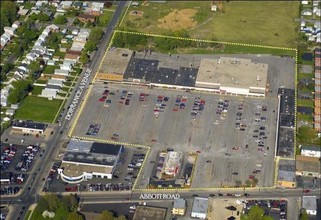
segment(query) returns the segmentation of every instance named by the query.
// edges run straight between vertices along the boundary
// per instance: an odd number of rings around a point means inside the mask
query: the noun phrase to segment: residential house
[[[87,39],[88,38],[84,37],[77,36],[74,38],[74,42],[77,42],[86,43]]]
[[[100,16],[102,13],[102,11],[104,7],[104,3],[102,2],[92,2],[91,7],[90,14],[96,16]]]
[[[1,35],[1,50],[3,48],[9,43],[11,38],[5,33]]]
[[[69,75],[69,71],[68,70],[60,69],[55,69],[54,74],[61,75],[69,76],[67,75]]]
[[[11,104],[11,109],[17,110],[19,108],[19,104]]]
[[[70,40],[74,38],[74,36],[72,35],[67,35],[64,37]]]
[[[34,45],[32,49],[32,50],[37,51],[39,51],[40,54],[38,55],[43,54],[47,53],[46,52],[46,47]]]
[[[61,41],[62,44],[64,44],[68,43],[68,40],[66,38],[62,38]]]
[[[20,9],[17,13],[21,16],[25,16],[29,13],[29,9]]]
[[[80,29],[78,36],[81,37],[86,37],[88,40],[88,38],[90,34],[90,30],[88,29]]]
[[[45,28],[42,33],[42,35],[46,36],[47,37],[50,33],[50,29],[46,28]]]
[[[67,33],[68,29],[66,28],[65,28],[60,32],[64,35]]]
[[[28,60],[28,62],[26,63],[30,64],[30,62],[35,60],[37,57],[37,55],[33,53],[28,53],[26,56],[26,57]]]
[[[48,66],[54,66],[56,63],[56,61],[52,60],[48,60],[47,63]]]
[[[81,14],[77,17],[81,22],[85,23],[90,21],[91,23],[95,22],[95,18],[97,18],[93,15],[89,14]]]
[[[28,66],[28,65],[24,63],[22,63],[18,68],[18,70],[23,70],[21,71],[27,72],[28,68],[27,70]]]
[[[70,71],[72,69],[72,65],[69,63],[62,63],[64,64],[60,65],[60,67],[63,71],[64,70]]]
[[[73,29],[72,32],[73,35],[78,35],[79,34],[79,30],[77,29]]]
[[[321,0],[313,0],[313,7],[317,7],[319,5],[320,1]]]
[[[81,53],[80,51],[76,51],[68,50],[66,54],[65,55],[65,60],[78,60],[81,54]]]
[[[43,13],[45,14],[49,17],[50,21],[52,19],[54,14],[52,13],[54,12],[47,11]]]
[[[75,1],[77,2],[74,2],[73,7],[77,9],[81,9],[83,4],[83,3],[79,1]]]
[[[30,15],[33,14],[38,14],[42,12],[39,10],[37,10],[37,7],[36,9],[32,9],[30,13]]]
[[[60,29],[57,25],[53,24],[49,25],[45,28],[53,32],[58,32]]]
[[[70,49],[72,51],[82,51],[85,46],[86,42],[76,42],[74,41]]]
[[[304,9],[303,11],[302,9],[301,15],[306,16],[311,16],[313,13],[314,12],[310,9]]]
[[[11,116],[13,116],[15,112],[15,110],[13,109],[7,109],[5,114]]]
[[[14,35],[15,35],[16,28],[12,27],[4,27],[3,30],[4,28],[4,32],[9,34],[13,36]]]
[[[301,1],[302,5],[308,5],[309,2],[307,1]]]
[[[1,90],[1,97],[0,102],[1,100],[1,106],[6,107],[8,103],[7,102],[7,98],[8,100],[9,93],[12,88],[15,88],[10,84],[6,86],[2,89]]]
[[[17,20],[18,21],[15,21],[12,25],[12,27],[16,28],[16,29],[21,26],[21,22]]]
[[[64,83],[66,81],[67,77],[68,76],[64,75],[53,74],[51,78],[51,79],[55,79],[62,80]]]
[[[63,81],[58,79],[49,79],[47,85],[55,85],[61,87],[63,86]]]
[[[51,99],[56,97],[58,92],[55,90],[51,90],[43,89],[41,95],[41,96],[49,98],[51,98]]]
[[[309,157],[314,157],[321,158],[321,147],[319,146],[314,146],[300,145],[301,153],[301,155]]]
[[[38,40],[42,40],[40,41],[45,42],[46,39],[48,35],[47,35],[43,33],[38,37]]]
[[[61,87],[56,85],[51,85],[47,84],[45,87],[45,90],[50,90],[58,92],[60,91]]]

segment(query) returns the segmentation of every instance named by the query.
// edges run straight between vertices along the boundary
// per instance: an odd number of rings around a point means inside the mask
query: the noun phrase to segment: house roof
[[[174,201],[173,208],[180,209],[185,209],[186,207],[186,200],[181,198],[177,199],[174,199]]]
[[[192,209],[192,213],[200,213],[205,214],[207,213],[208,205],[208,198],[195,197],[193,203]]]
[[[317,211],[317,200],[316,196],[302,196],[302,208],[307,209],[305,210]]]
[[[77,17],[87,19],[95,19],[95,16],[94,15],[86,14],[81,14]]]
[[[320,166],[321,165],[319,160],[320,158],[315,157],[311,157],[299,155],[297,155],[296,158],[296,170],[299,171],[304,171],[308,172],[321,173]]]
[[[40,130],[44,130],[47,126],[46,124],[42,123],[37,123],[32,121],[26,120],[28,121],[24,121],[16,120],[17,121],[13,121],[12,124],[13,127],[22,128],[36,129]]]
[[[301,150],[307,150],[320,152],[321,151],[321,147],[319,146],[314,146],[302,145],[301,148]]]

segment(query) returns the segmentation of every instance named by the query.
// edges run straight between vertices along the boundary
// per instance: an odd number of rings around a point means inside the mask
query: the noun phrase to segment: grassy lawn
[[[313,115],[309,115],[303,114],[298,113],[297,116],[297,120],[300,121],[306,121],[312,123],[314,119],[313,120]]]
[[[28,210],[24,219],[24,220],[28,220],[31,213],[31,210]]]
[[[210,48],[206,49],[202,48],[186,48],[178,49],[177,53],[188,54],[263,54],[282,55],[288,55],[294,57],[295,57],[295,51],[285,50],[274,49],[268,48],[253,47],[236,45],[224,45],[224,49],[220,50],[213,50]]]
[[[56,50],[53,56],[58,56],[62,59],[64,59],[65,55],[65,53],[63,52],[58,51],[60,50]]]
[[[32,95],[37,95],[41,94],[41,93],[44,88],[45,87],[39,86],[33,86],[32,93]]]
[[[48,74],[54,74],[55,69],[59,69],[59,66],[56,65],[52,66],[47,65],[43,71],[43,73]]]
[[[33,120],[39,122],[45,122],[50,123],[53,121],[62,102],[62,100],[51,100],[51,101],[45,98],[38,97],[32,96],[28,96],[23,102],[20,107],[17,111],[15,115],[15,118],[25,120]]]
[[[313,100],[303,99],[298,99],[298,106],[303,106],[310,107],[314,108],[314,101]]]
[[[256,2],[232,1],[223,3],[223,12],[210,12],[211,1],[191,2],[168,1],[163,4],[149,2],[148,6],[130,7],[122,24],[121,28],[150,33],[159,33],[164,34],[169,31],[173,30],[186,29],[186,19],[193,23],[187,30],[191,37],[203,39],[214,39],[219,41],[234,42],[287,47],[295,47],[297,34],[295,28],[300,24],[293,19],[299,17],[299,1],[254,1]],[[197,11],[195,15],[189,18],[184,19],[179,17],[171,20],[167,20],[166,25],[163,25],[159,19],[163,19],[171,13],[176,14],[183,9],[187,9]],[[140,11],[143,15],[132,15],[131,11]]]
[[[312,79],[314,76],[314,74],[304,73],[299,73],[298,76],[298,81],[302,80],[303,79]]]
[[[42,84],[46,84],[47,82],[47,80],[36,80],[35,83]]]

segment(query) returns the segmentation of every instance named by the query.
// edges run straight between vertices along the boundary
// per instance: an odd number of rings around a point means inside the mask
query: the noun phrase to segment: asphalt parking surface
[[[244,183],[259,165],[262,172],[255,176],[259,179],[258,186],[271,186],[273,182],[274,167],[273,163],[275,140],[275,129],[277,110],[277,98],[255,98],[236,96],[222,96],[206,93],[167,90],[140,86],[128,86],[116,84],[96,84],[93,89],[87,101],[86,106],[80,116],[74,131],[73,136],[104,139],[134,144],[139,144],[151,146],[151,153],[148,157],[147,164],[156,159],[159,151],[170,148],[183,152],[200,152],[192,185],[194,187],[209,187],[234,186],[236,181]],[[205,100],[205,105],[203,110],[195,116],[190,115],[196,97]],[[153,168],[147,165],[142,172],[141,186],[146,187]],[[266,139],[262,140],[264,147],[262,151],[258,150],[257,138],[253,138],[254,130],[265,133]],[[219,101],[229,100],[228,112],[216,114]],[[158,118],[154,111],[159,96],[170,98],[167,102],[163,101],[158,104],[167,104],[159,110]],[[101,125],[99,131],[95,136],[85,134],[92,123]],[[186,96],[185,109],[175,106],[177,95]],[[242,115],[240,121],[236,121],[239,104],[243,105]],[[245,131],[238,130],[234,124],[238,122],[246,125]],[[109,94],[104,102],[98,100],[103,97],[104,90],[109,90]],[[140,93],[149,94],[144,101],[139,101]],[[129,105],[124,105],[129,93],[133,93],[130,98]],[[128,91],[126,96],[122,101],[122,89]],[[255,118],[267,118],[256,123]],[[262,106],[268,106],[267,111],[262,111]],[[265,127],[263,131],[258,129],[263,126]],[[202,181],[206,177],[209,181]],[[114,134],[118,134],[115,140]],[[232,174],[238,171],[238,175]],[[109,103],[107,108],[106,99]],[[207,163],[208,159],[212,162]],[[256,115],[259,111],[260,115]]]
[[[111,179],[94,178],[90,180],[80,183],[79,186],[79,191],[106,191],[121,190],[127,190],[131,189],[138,175],[139,167],[132,170],[128,170],[128,165],[133,162],[134,154],[146,154],[146,149],[141,149],[125,147],[124,151],[121,155],[119,161],[113,174],[113,178]],[[58,175],[56,174],[52,180],[45,184],[45,188],[46,187],[52,192],[62,192],[66,191],[66,188],[71,188],[76,186],[78,184],[68,184],[62,181]],[[111,184],[115,185],[115,187],[110,187]],[[116,186],[123,186],[124,189],[121,188]],[[97,187],[98,185],[102,185],[101,187]],[[78,191],[78,189],[74,190]]]

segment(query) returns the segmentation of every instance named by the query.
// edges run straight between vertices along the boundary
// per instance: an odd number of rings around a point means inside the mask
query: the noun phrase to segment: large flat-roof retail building
[[[253,62],[249,59],[234,58],[226,57],[222,57],[219,59],[209,59],[205,58],[201,60],[199,70],[197,75],[195,87],[202,88],[217,90],[229,94],[244,94],[242,95],[257,94],[265,97],[268,68],[267,64]]]
[[[112,179],[112,175],[115,169],[121,153],[123,150],[123,146],[119,145],[100,143],[88,141],[84,141],[76,139],[72,139],[69,143],[63,158],[61,166],[58,170],[58,174],[60,174],[62,180],[69,183],[76,183],[81,182],[85,180],[95,178],[93,177]]]
[[[171,56],[155,52],[138,52],[127,49],[119,48],[114,48],[107,53],[107,57],[104,61],[97,75],[97,79],[127,83],[141,84],[159,87],[166,87],[184,89],[200,90],[205,91],[228,94],[260,96],[264,97],[269,86],[267,84],[268,64],[255,62],[250,59],[227,57],[222,57],[215,59],[208,56],[204,57],[193,55],[186,55],[182,56],[176,55]]]
[[[17,120],[12,122],[12,129],[14,132],[18,132],[34,134],[43,134],[45,131],[47,127],[47,124],[39,123],[27,120],[28,121],[26,121]]]

